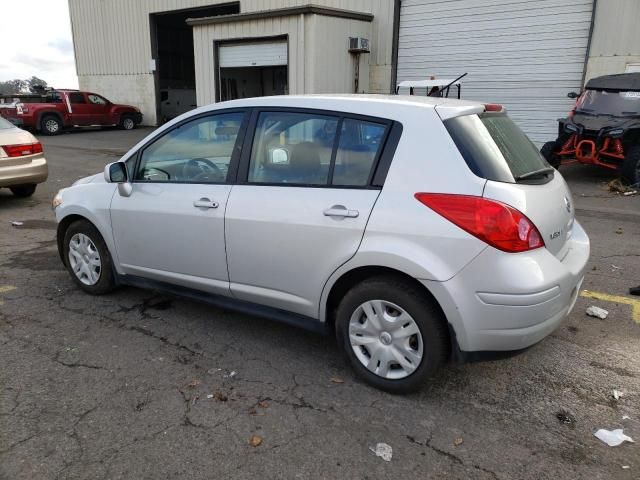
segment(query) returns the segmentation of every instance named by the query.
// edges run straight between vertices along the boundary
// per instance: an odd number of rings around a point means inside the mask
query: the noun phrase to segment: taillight
[[[424,193],[416,193],[415,198],[422,203],[467,232],[499,250],[512,253],[521,252],[544,247],[544,243],[538,230],[532,222],[522,213],[509,205],[496,201],[474,196]]]
[[[484,111],[487,112],[502,112],[504,109],[503,105],[499,104],[491,103],[484,105]]]
[[[0,147],[5,153],[7,157],[18,157],[42,153],[43,149],[41,143],[34,143],[32,144],[6,145]]]

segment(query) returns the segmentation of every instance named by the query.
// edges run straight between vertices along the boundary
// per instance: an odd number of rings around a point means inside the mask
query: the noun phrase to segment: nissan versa
[[[571,311],[580,288],[589,254],[589,239],[575,218],[571,196],[565,182],[498,105],[433,97],[339,96],[290,96],[244,99],[207,106],[182,115],[155,131],[100,174],[84,178],[54,197],[59,253],[74,282],[89,294],[103,294],[122,284],[155,288],[311,328],[333,332],[357,373],[368,383],[385,390],[403,392],[418,388],[447,359],[460,360],[488,352],[522,350],[549,335]]]

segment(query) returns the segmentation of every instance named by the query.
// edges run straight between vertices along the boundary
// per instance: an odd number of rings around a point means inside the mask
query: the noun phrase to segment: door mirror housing
[[[128,176],[125,164],[122,162],[115,162],[107,165],[104,172],[105,176],[105,180],[110,183],[124,183],[128,182]]]
[[[579,97],[580,95],[579,93],[575,92],[569,92],[567,95],[568,98],[575,99]]]
[[[109,183],[116,183],[118,186],[118,191],[121,196],[128,197],[131,195],[133,189],[128,177],[126,166],[124,162],[114,162],[106,165],[104,172],[105,180]]]

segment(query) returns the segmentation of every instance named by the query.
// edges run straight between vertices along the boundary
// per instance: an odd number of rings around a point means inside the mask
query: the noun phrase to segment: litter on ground
[[[377,456],[388,462],[392,460],[392,447],[385,443],[379,443],[374,447],[369,447],[370,450]]]
[[[20,221],[13,221],[12,220],[11,225],[15,227],[18,226],[23,226],[24,224],[24,222]]]
[[[615,390],[612,391],[612,395],[615,400],[619,400],[619,398],[623,396],[623,393],[621,391],[613,389]]]
[[[586,309],[586,314],[590,316],[602,319],[606,319],[608,315],[609,312],[606,310],[596,306],[591,306]]]
[[[634,443],[633,439],[623,433],[623,429],[618,429],[610,431],[605,429],[600,429],[594,433],[594,436],[603,442],[612,447],[621,445],[625,441],[629,442]]]

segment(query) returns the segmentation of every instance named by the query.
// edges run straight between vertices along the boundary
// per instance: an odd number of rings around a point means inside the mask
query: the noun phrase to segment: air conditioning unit
[[[349,53],[369,53],[370,51],[369,39],[360,37],[349,37]]]

